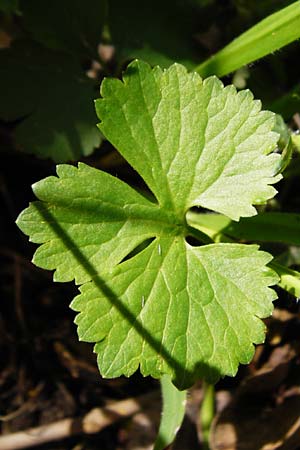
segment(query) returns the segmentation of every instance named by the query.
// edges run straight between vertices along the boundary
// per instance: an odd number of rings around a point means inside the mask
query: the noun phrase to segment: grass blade
[[[267,55],[287,45],[300,37],[300,1],[296,1],[290,5],[267,17],[235,39],[216,54],[195,68],[196,71],[204,78],[214,74],[221,77],[240,68],[241,67]]]

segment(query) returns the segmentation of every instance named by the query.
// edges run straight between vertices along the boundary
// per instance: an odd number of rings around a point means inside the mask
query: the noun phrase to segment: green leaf
[[[199,56],[194,50],[193,35],[197,30],[197,21],[196,17],[197,8],[191,4],[193,2],[182,2],[178,0],[165,0],[162,2],[158,0],[153,0],[150,2],[141,2],[137,0],[128,0],[124,2],[117,0],[109,0],[109,23],[111,38],[116,50],[118,59],[122,62],[138,58],[143,59],[152,65],[159,65],[163,67],[167,67],[175,61],[183,63],[186,67],[190,68],[194,67],[199,60]]]
[[[296,1],[290,5],[269,16],[242,34],[221,50],[210,58],[202,63],[195,69],[201,76],[206,77],[213,74],[220,77],[228,74],[240,68],[245,65],[274,52],[287,45],[300,37],[300,2]]]
[[[88,0],[84,2],[77,0],[53,0],[50,2],[42,2],[38,0],[21,0],[21,8],[23,15],[24,24],[35,40],[48,47],[54,49],[62,50],[69,53],[78,54],[86,58],[88,56],[97,56],[97,47],[100,41],[103,27],[106,16],[106,1],[102,0]]]
[[[253,355],[254,349],[252,343],[260,343],[264,338],[264,324],[256,317],[267,317],[272,311],[272,301],[277,296],[265,287],[275,282],[276,278],[270,269],[264,267],[271,259],[268,254],[258,251],[258,247],[233,244],[217,244],[194,248],[185,243],[183,238],[157,238],[144,252],[116,267],[111,273],[104,276],[105,283],[118,299],[128,307],[129,311],[139,324],[145,329],[143,334],[130,320],[124,321],[124,316],[118,307],[113,307],[112,299],[100,293],[97,283],[88,283],[82,286],[80,295],[73,300],[71,307],[76,311],[82,311],[76,320],[80,338],[89,342],[97,342],[95,348],[101,373],[106,377],[129,376],[140,367],[142,374],[159,378],[163,373],[170,373],[176,385],[182,388],[189,386],[200,376],[215,382],[220,375],[236,373],[239,362],[248,363]],[[154,337],[154,342],[150,342],[146,335]]]
[[[215,242],[232,242],[233,239],[250,241],[279,242],[290,245],[300,245],[300,214],[272,212],[261,213],[254,217],[242,219],[238,222],[231,221],[228,217],[218,214],[201,214],[190,211],[187,216],[187,220],[190,225],[209,235]],[[278,284],[280,287],[296,297],[300,297],[300,273],[285,266],[276,261],[283,261],[284,265],[288,263],[287,255],[284,253],[269,265],[280,277]],[[292,260],[292,263],[297,263],[297,261]]]
[[[73,300],[71,307],[79,313],[76,319],[80,339],[94,343],[101,373],[104,377],[129,376],[139,368],[143,375],[158,377],[168,373],[179,389],[187,388],[200,376],[212,381],[226,374],[234,375],[240,362],[249,363],[254,351],[253,344],[264,340],[264,324],[258,319],[270,315],[276,294],[267,287],[277,282],[276,274],[265,265],[272,259],[269,254],[259,251],[256,245],[220,244],[192,246],[186,240],[189,235],[202,240],[202,235],[186,223],[186,213],[193,206],[198,205],[225,213],[233,219],[256,214],[253,203],[266,200],[276,193],[270,185],[281,178],[273,174],[281,155],[272,154],[278,135],[272,132],[275,117],[272,113],[260,111],[260,105],[248,91],[238,92],[231,86],[225,87],[214,77],[203,82],[196,73],[188,74],[183,66],[175,64],[165,71],[137,61],[130,65],[122,81],[106,78],[101,87],[102,99],[97,101],[97,111],[101,120],[100,129],[144,179],[157,199],[157,203],[146,199],[118,179],[82,164],[77,168],[65,165],[58,167],[58,177],[49,177],[34,186],[35,195],[42,201],[34,203],[18,218],[18,225],[35,242],[41,244],[33,259],[38,266],[55,270],[56,281],[76,280],[82,293]],[[135,251],[145,241],[143,250]]]
[[[147,64],[136,62],[130,65],[124,77],[124,84],[118,80],[104,79],[101,89],[103,100],[96,101],[97,114],[103,120],[99,127],[102,132],[144,179],[160,204],[177,212],[180,217],[190,208],[197,205],[223,213],[236,221],[242,216],[252,216],[257,213],[252,204],[259,204],[274,196],[276,191],[269,185],[282,178],[273,176],[280,156],[275,154],[267,155],[276,145],[278,134],[271,131],[274,121],[275,115],[266,111],[260,111],[261,105],[248,90],[237,92],[232,85],[224,88],[221,82],[213,76],[204,81],[195,73],[188,74],[182,65],[175,64],[168,70],[163,72],[157,66],[152,72]]]
[[[96,95],[94,83],[85,76],[80,67],[72,58],[64,54],[48,50],[30,42],[18,42],[11,48],[0,51],[0,118],[7,121],[23,120],[17,125],[15,132],[15,139],[21,150],[43,157],[49,157],[58,162],[78,159],[83,155],[88,155],[100,144],[101,136],[96,129],[96,116],[94,112],[93,100]]]
[[[169,235],[178,233],[173,229],[176,219],[175,215],[150,202],[124,183],[112,176],[101,171],[92,168],[80,162],[78,168],[67,165],[58,165],[57,172],[59,178],[49,177],[33,185],[34,194],[41,200],[48,203],[35,203],[19,217],[19,224],[24,232],[30,234],[32,242],[38,243],[47,242],[38,249],[34,257],[34,264],[49,270],[56,269],[55,276],[55,281],[70,281],[74,279],[78,285],[88,281],[92,278],[84,266],[78,265],[74,266],[74,257],[72,248],[64,243],[63,236],[58,236],[51,222],[41,221],[41,215],[49,213],[59,223],[65,233],[73,239],[80,249],[84,258],[101,272],[107,267],[114,267],[137,246],[156,233]]]
[[[169,376],[164,375],[161,379],[161,385],[163,401],[163,407],[162,416],[158,433],[153,450],[163,450],[169,446],[174,440],[184,418],[187,392],[185,391],[179,391],[172,383]]]

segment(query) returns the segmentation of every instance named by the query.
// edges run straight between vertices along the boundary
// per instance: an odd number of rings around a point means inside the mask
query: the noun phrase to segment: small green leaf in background
[[[269,16],[242,34],[221,50],[210,58],[195,68],[195,69],[203,78],[213,74],[221,77],[242,67],[279,49],[300,38],[300,1],[296,1],[290,5]]]
[[[169,67],[174,61],[183,63],[186,67],[190,68],[194,67],[199,60],[199,56],[194,48],[193,35],[197,29],[197,22],[195,17],[196,7],[189,2],[183,2],[176,0],[166,0],[164,1],[154,0],[150,2],[141,2],[137,0],[128,0],[125,2],[118,0],[109,0],[109,24],[112,42],[116,47],[117,56],[120,62],[127,62],[135,58],[139,58],[143,59],[152,65],[159,65],[163,67]]]
[[[20,10],[19,5],[19,0],[0,0],[0,11],[4,12],[5,13],[11,14],[15,13],[19,13]]]
[[[282,115],[285,120],[290,120],[295,113],[300,113],[300,84],[297,84],[290,92],[272,102],[270,106],[273,111],[278,113]]]
[[[44,2],[39,0],[21,0],[21,8],[25,26],[34,39],[47,47],[79,55],[82,57],[93,56],[97,56],[97,47],[101,39],[102,30],[106,16],[106,0],[88,0],[84,1],[76,0],[52,0],[48,2]]]
[[[0,50],[0,93],[1,97],[0,118],[6,122],[17,121],[17,125],[14,131],[14,138],[19,150],[45,158],[49,157],[58,162],[79,159],[90,154],[101,143],[101,136],[96,129],[96,116],[94,110],[94,99],[97,94],[96,82],[87,78],[83,63],[87,67],[90,62],[98,57],[98,44],[100,43],[107,12],[107,1],[89,0],[85,2],[66,0],[62,2],[55,0],[47,3],[34,0],[19,0],[19,6],[22,26],[27,32],[19,30],[17,34],[18,38],[11,48]]]
[[[270,212],[261,213],[255,217],[243,218],[238,222],[234,222],[227,217],[219,214],[199,214],[191,210],[187,216],[187,220],[190,225],[209,235],[214,240],[220,240],[222,235],[238,240],[242,240],[260,242],[278,242],[290,245],[300,245],[300,214],[292,213]]]
[[[143,374],[158,378],[167,373],[178,388],[184,389],[200,377],[214,382],[219,376],[235,374],[239,363],[249,363],[254,353],[254,344],[264,341],[264,325],[260,319],[270,315],[276,294],[267,287],[277,282],[277,275],[267,266],[272,256],[251,245],[221,243],[201,246],[201,234],[186,224],[186,214],[191,207],[200,206],[220,212],[235,220],[257,214],[253,204],[265,202],[277,193],[271,185],[282,177],[273,175],[281,156],[273,153],[279,136],[272,131],[276,115],[261,110],[260,102],[254,100],[249,91],[236,92],[233,86],[224,87],[215,76],[204,81],[195,73],[189,74],[183,66],[175,64],[163,72],[158,66],[153,70],[145,63],[135,61],[128,68],[122,80],[105,79],[101,88],[102,97],[96,104],[102,132],[143,178],[158,202],[148,201],[123,182],[98,170],[79,164],[78,168],[66,165],[58,167],[57,177],[49,177],[33,186],[39,202],[34,203],[19,216],[18,225],[35,242],[40,244],[33,261],[41,267],[54,270],[56,281],[76,280],[81,286],[81,293],[72,302],[72,308],[79,312],[76,320],[80,339],[94,343],[101,374],[105,377],[129,376],[139,368]],[[148,246],[130,258],[130,253],[149,238]],[[188,241],[189,235],[198,241],[198,245],[192,246]]]
[[[288,146],[289,148],[291,137],[291,132],[287,125],[284,121],[282,116],[280,114],[276,114],[275,125],[273,129],[273,131],[277,132],[279,135],[278,145],[279,149],[283,152]]]
[[[97,130],[95,125],[97,121],[94,109],[94,99],[96,95],[95,83],[86,77],[79,64],[69,56],[62,53],[49,50],[31,41],[19,42],[8,48],[0,51],[0,119],[7,121],[14,121],[22,119],[16,127],[15,134],[16,143],[22,151],[35,154],[44,158],[49,157],[58,162],[78,159],[83,155],[88,155],[101,143],[101,136]]]

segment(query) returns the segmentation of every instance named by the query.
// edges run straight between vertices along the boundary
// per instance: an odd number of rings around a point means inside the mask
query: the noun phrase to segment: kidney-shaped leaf
[[[84,2],[77,0],[64,0],[63,4],[60,0],[51,0],[51,2],[42,2],[38,0],[21,0],[21,4],[20,8],[23,15],[23,20],[25,27],[32,35],[34,39],[49,48],[61,50],[84,58],[91,57],[97,57],[97,47],[101,39],[102,31],[106,16],[107,2],[102,0],[88,0]]]
[[[225,374],[234,375],[239,363],[248,363],[253,355],[253,344],[264,340],[264,326],[260,319],[269,315],[276,295],[268,286],[276,283],[278,277],[266,266],[272,257],[254,245],[230,244],[189,245],[187,236],[201,239],[202,235],[186,224],[186,213],[192,206],[199,205],[222,213],[233,219],[257,214],[253,204],[264,202],[277,192],[271,185],[281,178],[274,175],[280,156],[273,153],[278,136],[273,131],[274,114],[260,110],[260,103],[254,100],[249,91],[236,92],[232,86],[224,88],[220,81],[213,77],[204,81],[195,73],[190,74],[181,66],[176,64],[164,71],[136,61],[129,66],[123,80],[107,79],[102,83],[102,98],[96,102],[101,131],[141,175],[157,199],[157,203],[146,199],[120,180],[83,164],[76,167],[64,165],[58,167],[58,177],[49,177],[33,186],[39,201],[33,204],[19,216],[18,225],[34,242],[42,244],[35,254],[34,262],[41,267],[55,270],[56,281],[76,280],[81,286],[81,293],[72,302],[72,308],[79,312],[76,320],[80,339],[96,343],[100,371],[104,377],[129,376],[140,367],[142,374],[157,377],[168,373],[179,388],[190,386],[196,378],[203,377],[212,381]]]
[[[71,160],[77,160],[82,156],[88,156],[101,143],[101,135],[97,132],[96,125],[97,119],[93,105],[96,94],[94,82],[86,77],[77,61],[69,55],[44,48],[36,43],[29,41],[16,41],[12,47],[0,50],[0,118],[6,121],[18,121],[15,131],[15,138],[20,150],[45,158],[50,157],[56,162],[63,162]]]

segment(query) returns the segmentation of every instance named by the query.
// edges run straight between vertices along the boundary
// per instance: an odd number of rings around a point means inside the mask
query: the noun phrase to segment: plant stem
[[[187,225],[187,230],[188,234],[195,238],[197,240],[201,243],[206,244],[210,244],[214,243],[213,239],[209,236],[200,230]]]
[[[278,283],[280,287],[288,292],[298,298],[300,297],[300,273],[287,267],[280,264],[273,260],[269,265],[270,269],[271,268],[279,275],[280,279]]]
[[[179,391],[173,384],[170,377],[167,375],[163,375],[160,381],[162,393],[163,403],[162,417],[161,420],[158,435],[154,446],[154,450],[162,450],[169,446],[174,440],[184,418],[187,391]]]
[[[203,441],[202,442],[202,448],[205,450],[210,450],[209,443],[209,439],[211,424],[214,417],[215,403],[215,396],[214,385],[203,382],[203,388],[204,394],[202,403],[200,411],[200,421],[202,432]]]

